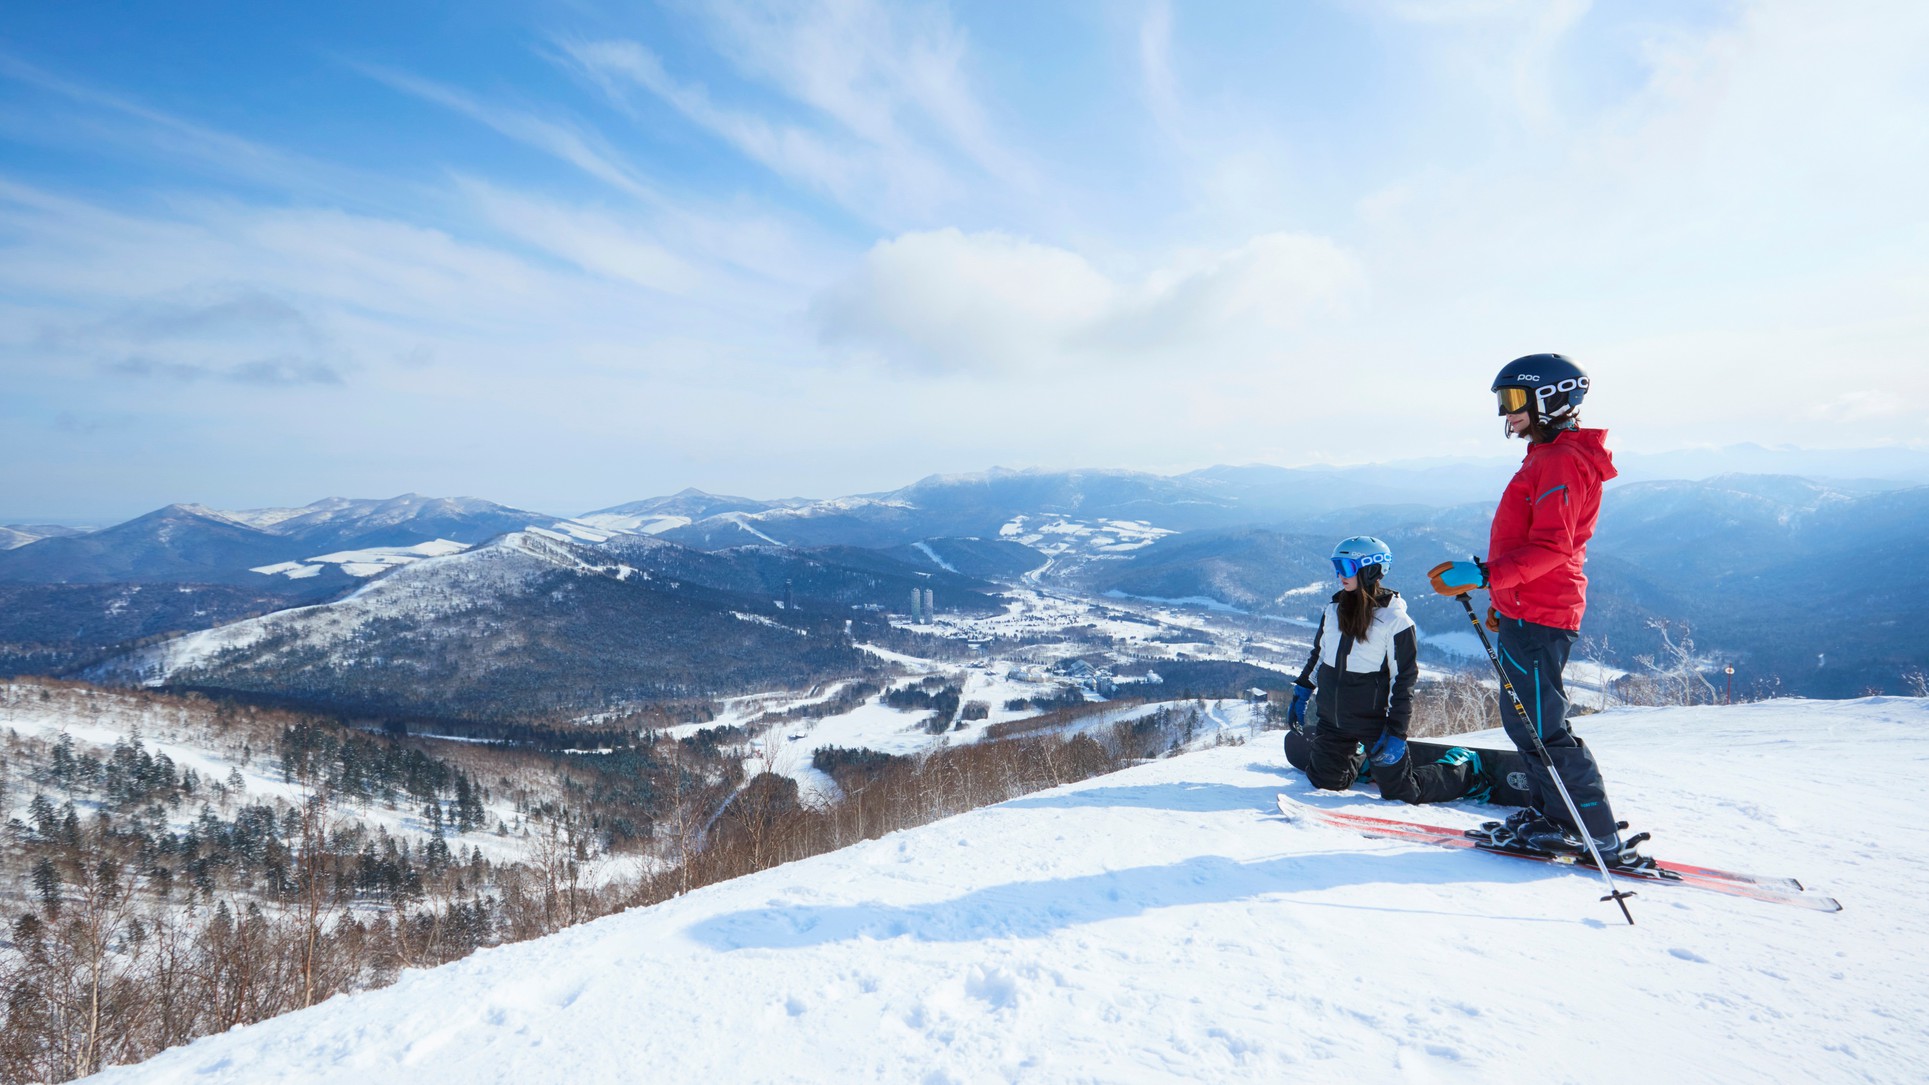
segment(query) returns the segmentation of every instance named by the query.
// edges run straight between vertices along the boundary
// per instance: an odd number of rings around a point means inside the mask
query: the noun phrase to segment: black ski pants
[[[1432,763],[1417,766],[1410,754],[1389,767],[1368,761],[1363,750],[1379,739],[1379,732],[1358,734],[1332,729],[1321,723],[1309,730],[1289,729],[1283,742],[1289,763],[1304,772],[1315,787],[1327,790],[1346,790],[1357,780],[1363,768],[1369,771],[1383,798],[1415,804],[1440,802],[1460,798],[1470,787],[1472,772],[1467,766]]]
[[[1502,616],[1497,645],[1502,667],[1527,713],[1526,719],[1514,710],[1512,699],[1503,695],[1500,708],[1506,732],[1525,759],[1535,807],[1560,824],[1572,826],[1569,813],[1534,745],[1538,737],[1582,817],[1583,827],[1590,836],[1600,838],[1614,831],[1616,825],[1601,774],[1591,753],[1570,730],[1567,719],[1569,703],[1561,676],[1578,633]]]

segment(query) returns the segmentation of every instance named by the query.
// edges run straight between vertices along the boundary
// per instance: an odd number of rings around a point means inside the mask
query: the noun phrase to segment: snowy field
[[[1617,709],[1580,721],[1624,817],[1655,833],[1660,856],[1798,877],[1846,906],[1834,915],[1664,886],[1641,886],[1629,928],[1588,875],[1284,821],[1272,808],[1277,790],[1336,807],[1413,816],[1361,793],[1319,796],[1282,768],[1273,733],[1260,745],[1213,748],[1018,800],[696,892],[529,943],[497,948],[375,991],[223,1034],[98,1077],[107,1082],[712,1082],[1322,1082],[1921,1081],[1929,1061],[1929,917],[1918,892],[1929,845],[1917,799],[1928,762],[1929,701],[1891,698],[1686,709]],[[1450,805],[1416,813],[1470,826],[1488,811]]]
[[[238,778],[242,787],[223,805],[208,794],[204,800],[226,812],[232,804],[262,802],[299,807],[307,800],[303,787],[282,777],[279,761],[260,751],[252,759],[242,756],[242,735],[223,739],[210,732],[198,712],[144,704],[106,691],[69,690],[48,701],[38,700],[32,687],[8,684],[0,688],[0,728],[52,742],[69,735],[78,749],[105,760],[116,743],[136,737],[151,755],[165,754],[181,770],[193,769],[208,785]],[[526,861],[532,845],[520,836],[498,836],[491,830],[499,821],[514,827],[521,820],[512,800],[501,798],[485,805],[485,828],[464,833],[445,825],[445,838],[450,848],[464,857],[474,847],[492,862]],[[339,823],[353,821],[423,845],[434,830],[417,805],[404,798],[401,806],[352,802],[335,804],[331,816]],[[58,802],[65,798],[57,789],[15,785],[5,797],[4,817],[24,818],[33,795],[43,790]],[[194,824],[202,803],[194,801],[172,811],[168,827],[183,832]],[[99,804],[85,798],[76,804],[84,815]]]

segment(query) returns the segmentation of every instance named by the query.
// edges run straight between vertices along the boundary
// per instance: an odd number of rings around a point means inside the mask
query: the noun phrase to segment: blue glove
[[[1296,728],[1304,727],[1307,704],[1313,691],[1311,686],[1295,683],[1294,690],[1288,712],[1289,722]]]
[[[1394,765],[1407,756],[1407,743],[1404,737],[1388,731],[1383,733],[1368,753],[1375,764],[1386,767]]]
[[[1459,596],[1487,586],[1488,582],[1485,569],[1475,562],[1445,562],[1428,571],[1430,582],[1437,593],[1448,596]]]

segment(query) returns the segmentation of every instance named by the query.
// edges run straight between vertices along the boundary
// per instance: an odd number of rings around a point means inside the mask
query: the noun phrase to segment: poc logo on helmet
[[[1563,413],[1577,405],[1584,397],[1589,387],[1589,378],[1583,377],[1564,379],[1555,384],[1540,385],[1536,390],[1537,401],[1544,407],[1548,401],[1564,393],[1573,393],[1566,402],[1554,413]]]

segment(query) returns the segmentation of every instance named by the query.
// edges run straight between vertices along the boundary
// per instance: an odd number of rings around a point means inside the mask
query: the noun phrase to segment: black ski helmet
[[[1363,588],[1371,589],[1390,569],[1393,558],[1390,547],[1383,541],[1373,536],[1354,536],[1341,541],[1335,548],[1331,558],[1337,575],[1341,577],[1358,576]]]
[[[1563,354],[1541,353],[1521,357],[1509,363],[1494,380],[1491,390],[1496,394],[1499,415],[1506,416],[1533,405],[1537,419],[1542,425],[1560,429],[1571,428],[1575,423],[1574,415],[1589,389],[1590,381],[1585,371]]]

